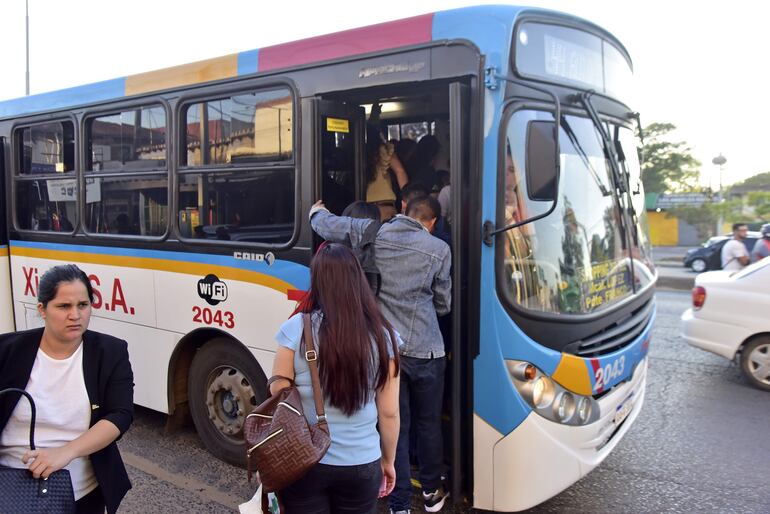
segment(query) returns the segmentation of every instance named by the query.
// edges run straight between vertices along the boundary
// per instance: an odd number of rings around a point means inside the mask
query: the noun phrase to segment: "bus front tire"
[[[198,434],[207,450],[219,458],[236,466],[245,467],[245,445],[243,437],[243,423],[247,415],[267,397],[265,376],[251,353],[235,341],[222,338],[212,340],[198,350],[191,364],[188,379],[188,398],[191,415]]]

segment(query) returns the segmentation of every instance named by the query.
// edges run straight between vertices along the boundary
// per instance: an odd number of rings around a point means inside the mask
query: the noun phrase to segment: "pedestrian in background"
[[[757,262],[770,255],[770,223],[762,225],[761,229],[762,239],[756,242],[751,254],[751,262]]]
[[[724,245],[721,251],[721,262],[723,270],[737,271],[749,264],[749,255],[746,247],[744,241],[748,233],[748,226],[743,223],[735,223],[733,226],[733,238]]]
[[[311,263],[311,287],[298,312],[283,324],[276,336],[279,346],[274,363],[273,374],[293,378],[301,395],[305,416],[314,423],[316,415],[310,372],[302,347],[303,326],[302,313],[310,313],[331,444],[321,461],[302,478],[278,494],[288,514],[367,514],[375,512],[377,498],[389,494],[396,483],[395,458],[399,427],[399,376],[398,336],[391,325],[381,314],[370,286],[357,259],[349,248],[341,244],[322,244]],[[279,380],[270,385],[272,395],[288,385],[287,380]]]
[[[28,468],[35,478],[46,477],[61,469],[69,469],[75,497],[77,514],[115,512],[131,485],[115,441],[128,429],[133,419],[133,378],[126,341],[88,330],[94,293],[88,277],[75,264],[52,267],[40,278],[37,308],[45,327],[0,336],[0,389],[11,388],[25,389],[34,399],[37,411],[35,438],[37,450],[29,451],[30,404],[8,395],[0,399],[0,465],[15,468]]]

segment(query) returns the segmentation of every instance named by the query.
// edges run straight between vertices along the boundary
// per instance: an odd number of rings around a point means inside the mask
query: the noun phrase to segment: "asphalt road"
[[[634,426],[604,463],[582,480],[551,500],[529,511],[533,513],[654,513],[661,512],[684,513],[709,512],[770,513],[770,394],[751,388],[743,379],[737,366],[721,358],[687,346],[679,335],[679,316],[689,305],[689,294],[682,292],[660,292],[651,348],[648,390],[645,405]],[[163,435],[164,416],[138,407],[135,424],[119,443],[134,486],[123,502],[121,513],[148,513],[233,512],[252,492],[244,472],[212,457],[203,449],[194,431],[187,429],[172,435]],[[460,507],[445,512],[467,512]],[[379,512],[388,512],[383,504]]]

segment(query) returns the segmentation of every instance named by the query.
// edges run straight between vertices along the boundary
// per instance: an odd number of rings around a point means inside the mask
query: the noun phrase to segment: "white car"
[[[770,256],[739,271],[714,271],[701,274],[696,277],[692,295],[693,306],[681,316],[683,336],[690,345],[739,362],[743,372],[752,385],[770,392]]]

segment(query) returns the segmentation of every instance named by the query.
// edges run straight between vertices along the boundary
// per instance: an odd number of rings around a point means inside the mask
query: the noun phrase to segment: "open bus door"
[[[456,503],[469,496],[473,488],[472,457],[470,453],[473,446],[472,421],[472,385],[473,353],[468,342],[478,330],[478,320],[469,307],[474,303],[470,298],[469,277],[469,249],[473,247],[473,213],[469,212],[470,200],[477,186],[470,169],[470,86],[461,82],[454,82],[449,85],[450,188],[453,217],[451,226],[453,246],[451,339],[449,346],[449,374],[450,387],[445,390],[449,393],[450,439],[444,443],[449,446],[450,474],[449,485],[451,496]]]
[[[8,178],[6,174],[5,148],[6,140],[0,137],[0,333],[5,333],[15,331],[11,291],[10,268],[10,259],[8,241],[8,226],[6,216],[7,212],[6,181]]]
[[[331,212],[338,215],[352,202],[363,198],[365,158],[364,137],[366,120],[364,109],[359,106],[329,100],[315,99],[316,155],[315,190]]]

